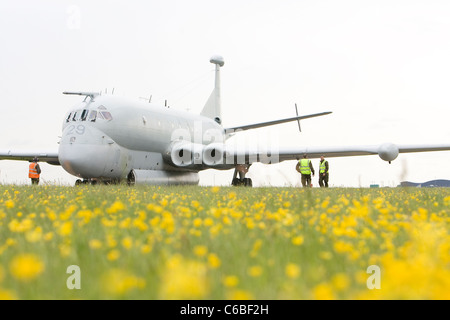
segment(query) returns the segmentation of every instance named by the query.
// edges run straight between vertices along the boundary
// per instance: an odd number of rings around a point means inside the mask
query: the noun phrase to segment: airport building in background
[[[449,180],[437,179],[439,180],[434,180],[422,183],[417,183],[406,181],[400,182],[402,183],[398,186],[401,187],[450,187],[450,180]]]

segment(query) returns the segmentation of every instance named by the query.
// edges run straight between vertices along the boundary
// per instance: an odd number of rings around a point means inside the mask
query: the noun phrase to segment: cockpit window
[[[97,108],[100,110],[107,110],[105,106],[101,105]]]
[[[73,113],[72,121],[77,121],[79,117],[78,116],[81,111],[82,110],[77,110],[77,111]]]
[[[81,114],[81,121],[85,121],[87,117],[89,112],[88,110],[84,109]]]
[[[97,111],[93,110],[91,110],[89,114],[88,121],[93,122],[95,122],[97,117]]]
[[[106,107],[102,106],[98,108],[103,110],[102,111],[98,110],[93,110],[85,109],[73,111],[69,113],[65,121],[67,122],[74,121],[81,121],[96,122],[97,119],[103,119],[107,121],[113,120],[113,118],[110,112],[106,111]]]
[[[100,112],[102,116],[105,120],[109,121],[113,119],[111,113],[106,111],[102,111]]]

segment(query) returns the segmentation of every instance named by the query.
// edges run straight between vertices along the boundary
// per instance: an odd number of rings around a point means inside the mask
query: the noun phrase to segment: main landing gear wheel
[[[252,187],[252,180],[249,178],[245,178],[242,180],[241,180],[238,178],[234,178],[232,182],[232,185],[235,186],[241,186]]]
[[[252,187],[252,180],[249,178],[245,178],[245,176],[249,169],[250,165],[251,164],[241,164],[236,166],[232,182],[232,186],[241,186]],[[238,175],[239,173],[239,178],[237,177]]]
[[[75,183],[75,186],[84,185],[95,185],[99,182],[97,180],[91,179],[86,179],[80,180],[82,179],[77,179]]]

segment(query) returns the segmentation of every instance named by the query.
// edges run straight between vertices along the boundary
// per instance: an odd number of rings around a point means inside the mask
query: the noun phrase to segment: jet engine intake
[[[178,167],[182,167],[193,168],[206,166],[215,167],[225,163],[225,153],[226,155],[225,145],[221,143],[212,143],[205,146],[205,145],[187,142],[177,142],[168,150],[164,158],[169,163]]]
[[[179,142],[172,145],[172,146],[168,151],[165,156],[165,160],[174,165],[178,167],[187,167],[202,163],[202,154],[204,146],[200,144],[193,143],[187,142]]]
[[[219,165],[224,163],[225,153],[225,148],[224,144],[220,143],[213,143],[204,147],[203,154],[203,162],[205,165],[215,167],[213,166]]]

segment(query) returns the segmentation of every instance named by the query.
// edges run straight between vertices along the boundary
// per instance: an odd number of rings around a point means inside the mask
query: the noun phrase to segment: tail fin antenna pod
[[[221,105],[220,82],[220,67],[223,67],[224,63],[223,57],[219,56],[214,56],[210,58],[210,62],[215,65],[215,87],[204,107],[202,111],[201,110],[201,115],[210,118],[214,120],[221,125]]]

